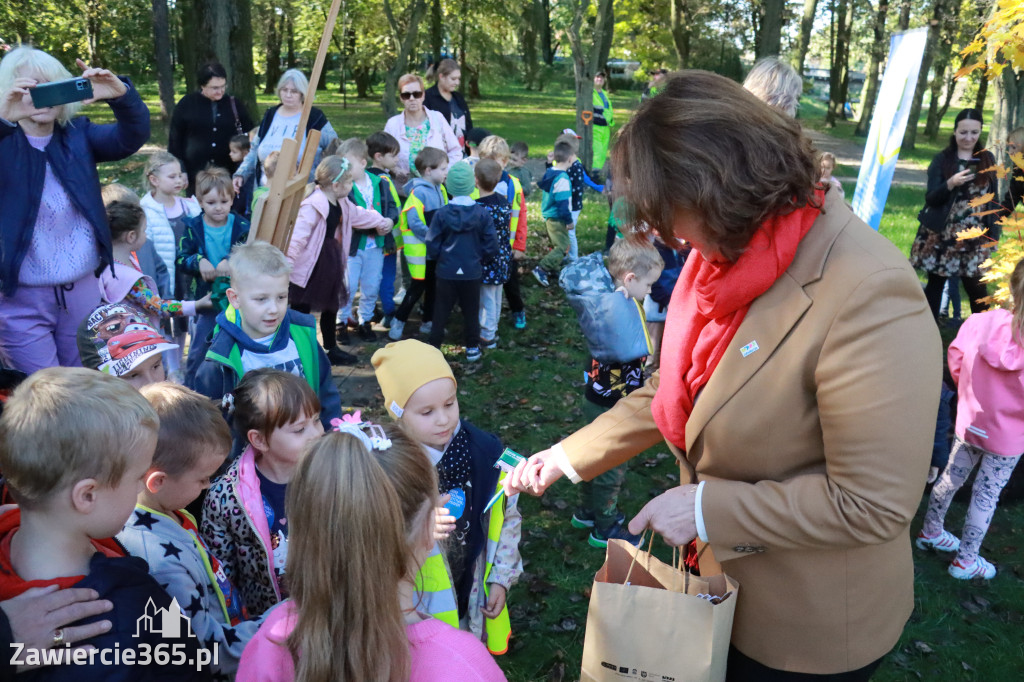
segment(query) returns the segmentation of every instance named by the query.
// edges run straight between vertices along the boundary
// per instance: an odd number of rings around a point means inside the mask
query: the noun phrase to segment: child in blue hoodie
[[[573,162],[574,152],[571,144],[563,140],[555,142],[552,167],[547,170],[538,185],[543,192],[542,203],[542,213],[552,248],[541,260],[532,274],[543,287],[549,286],[549,276],[560,272],[563,259],[568,255],[571,244],[569,231],[574,226],[571,210],[571,201],[572,185],[567,171]]]
[[[473,168],[469,163],[462,161],[452,166],[447,175],[447,186],[452,196],[451,201],[437,211],[431,222],[426,241],[428,261],[436,261],[435,295],[432,330],[428,340],[432,346],[439,347],[444,338],[445,325],[457,301],[463,313],[464,340],[467,361],[477,361],[481,358],[479,308],[483,263],[497,256],[499,249],[494,224],[489,211],[470,197],[477,185]]]
[[[288,307],[289,274],[291,267],[283,253],[267,242],[256,241],[233,248],[230,257],[231,287],[227,290],[228,308],[217,316],[217,328],[195,379],[195,390],[219,402],[225,394],[231,393],[244,374],[258,368],[275,368],[303,377],[317,394],[321,404],[321,423],[329,429],[331,419],[341,417],[340,396],[332,378],[330,362],[317,339],[315,318],[311,315],[297,312]]]

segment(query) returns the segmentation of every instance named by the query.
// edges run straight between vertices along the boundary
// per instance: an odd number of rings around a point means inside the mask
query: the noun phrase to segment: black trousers
[[[479,310],[481,280],[451,280],[439,278],[436,281],[432,331],[428,339],[431,345],[439,347],[444,339],[445,327],[454,307],[457,302],[463,312],[464,344],[467,348],[480,347],[480,333]]]
[[[338,310],[323,310],[321,314],[319,325],[323,341],[323,346],[325,350],[329,350],[337,346],[336,327],[338,326],[336,321]],[[292,309],[302,313],[311,314],[311,306],[306,304],[291,304]]]
[[[727,668],[726,682],[867,682],[880,665],[884,657],[877,660],[860,669],[843,673],[829,674],[816,674],[788,672],[768,667],[742,654],[736,647],[730,646]]]
[[[988,309],[988,304],[979,303],[978,300],[988,295],[986,284],[981,281],[980,277],[971,277],[961,276],[960,280],[968,296],[971,313],[982,312]],[[925,294],[934,317],[938,318],[943,287],[945,286],[946,278],[932,273],[928,273],[928,279],[925,289]]]
[[[407,321],[412,311],[413,306],[417,303],[421,296],[425,296],[424,307],[423,322],[428,322],[432,320],[435,295],[435,279],[436,261],[427,260],[425,266],[425,278],[421,280],[413,279],[406,289],[406,293],[401,303],[395,313],[395,318],[403,323]]]
[[[505,297],[508,302],[511,312],[516,313],[522,312],[525,307],[521,294],[518,267],[517,261],[513,260],[510,265],[510,272],[508,281],[503,285],[503,289]],[[497,314],[500,318],[500,309]]]

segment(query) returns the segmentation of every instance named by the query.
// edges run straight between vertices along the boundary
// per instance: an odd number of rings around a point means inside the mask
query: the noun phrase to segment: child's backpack
[[[593,358],[604,363],[623,363],[633,361],[650,354],[652,350],[641,303],[615,290],[613,281],[604,264],[603,253],[596,252],[580,258],[565,267],[559,275],[559,284],[565,291],[570,304],[576,313],[590,353]]]

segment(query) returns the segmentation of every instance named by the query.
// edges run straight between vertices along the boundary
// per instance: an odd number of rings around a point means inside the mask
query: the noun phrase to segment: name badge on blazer
[[[740,350],[742,357],[746,357],[759,350],[759,346],[755,339],[747,344],[743,346]]]

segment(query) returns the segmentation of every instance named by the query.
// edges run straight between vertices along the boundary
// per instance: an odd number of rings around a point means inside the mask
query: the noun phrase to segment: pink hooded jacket
[[[311,194],[302,201],[293,230],[287,253],[287,257],[293,266],[289,281],[300,287],[306,287],[314,267],[320,255],[325,238],[326,221],[330,206],[327,197],[319,187],[315,187]],[[335,236],[341,245],[343,269],[347,269],[347,261],[350,248],[353,230],[374,230],[387,224],[387,219],[375,211],[357,206],[346,197],[340,199],[341,211],[341,219]],[[343,276],[343,285],[347,279]]]
[[[1012,315],[1009,311],[998,309],[971,315],[963,325],[948,350],[948,362],[951,374],[958,387],[958,408],[955,434],[966,442],[998,455],[1015,456],[1024,454],[1024,348],[1014,340]]]

